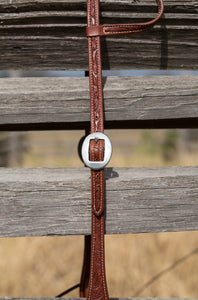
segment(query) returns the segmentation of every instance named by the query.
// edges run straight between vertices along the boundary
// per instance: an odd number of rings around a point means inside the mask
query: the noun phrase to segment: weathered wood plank
[[[198,127],[198,78],[194,76],[147,76],[145,77],[112,77],[104,78],[104,97],[105,119],[105,127],[110,128],[165,127]],[[0,130],[5,130],[54,129],[58,128],[69,129],[79,128],[83,129],[89,126],[90,115],[88,78],[7,78],[0,80]]]
[[[84,70],[88,69],[87,40],[85,36],[86,16],[86,2],[81,0],[75,1],[64,0],[56,1],[33,1],[13,0],[10,4],[9,0],[2,0],[0,4],[0,63],[2,69],[57,69],[61,70],[66,69],[79,69]],[[198,69],[197,60],[197,1],[189,1],[185,2],[181,1],[165,1],[165,12],[164,17],[159,24],[155,28],[148,32],[136,35],[106,38],[102,40],[103,60],[103,69],[126,69],[143,68],[147,69],[151,68],[172,69]],[[156,9],[155,1],[133,1],[127,0],[123,3],[116,0],[110,1],[104,0],[101,4],[102,23],[120,23],[134,21],[138,22],[149,19],[154,16]],[[80,54],[78,49],[84,49]]]
[[[44,25],[43,18],[45,18],[45,23],[49,25],[56,24],[71,24],[71,17],[79,21],[75,23],[86,25],[86,0],[62,0],[58,1],[44,0],[39,0],[35,2],[34,0],[11,0],[1,0],[0,6],[1,20],[3,21],[0,26],[2,27],[11,24],[16,25],[17,23],[13,20],[22,20],[17,24],[21,25],[26,24],[37,24]],[[141,19],[151,18],[151,14],[156,13],[156,4],[154,0],[146,1],[135,1],[126,0],[121,2],[117,0],[100,0],[101,17],[101,21],[107,23],[111,20],[116,22],[121,19],[125,19],[128,23],[132,18]],[[172,19],[172,24],[176,24],[173,21],[174,17],[181,20],[182,24],[185,25],[187,20],[197,19],[196,12],[197,14],[197,1],[193,0],[184,1],[182,0],[173,0],[175,1],[165,0],[165,13],[169,19]],[[183,18],[181,18],[180,14],[184,14]],[[193,25],[192,21],[189,22]]]
[[[79,169],[16,169],[2,168],[0,171],[0,236],[20,236],[51,235],[90,234],[90,205],[91,201],[90,188],[90,172],[87,168]],[[198,167],[171,167],[169,168],[106,168],[106,233],[110,234],[115,233],[126,233],[172,231],[198,230]]]
[[[1,26],[2,28],[7,25],[19,25],[27,24],[37,25],[35,24],[44,25],[71,24],[71,19],[77,21],[76,24],[81,24],[85,26],[86,22],[86,0],[76,0],[72,1],[68,0],[53,1],[47,0],[43,1],[43,0],[36,1],[31,0],[27,1],[19,0],[12,0],[12,3],[8,0],[2,0],[0,4],[1,22]],[[119,22],[120,19],[125,20],[125,22],[129,22],[133,19],[140,20],[151,18],[156,11],[156,4],[154,0],[146,1],[133,1],[127,0],[121,2],[117,0],[110,1],[106,0],[100,1],[101,15],[101,22],[105,23],[113,22]],[[197,19],[196,12],[197,14],[197,1],[190,0],[186,1],[178,0],[173,1],[165,0],[165,14],[170,21],[169,24],[175,24],[174,18],[180,20],[179,24],[185,25],[188,19],[188,24],[194,25],[193,20]],[[15,20],[21,20],[18,22]]]

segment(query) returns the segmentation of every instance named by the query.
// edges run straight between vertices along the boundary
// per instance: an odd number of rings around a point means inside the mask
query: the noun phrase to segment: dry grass
[[[106,236],[106,262],[109,293],[111,297],[128,297],[132,296],[145,297],[175,297],[198,298],[197,281],[198,259],[198,237],[197,232],[189,232],[185,233],[167,233],[147,234]],[[57,237],[51,238],[41,237],[39,238],[26,238],[4,239],[0,239],[0,265],[2,277],[0,283],[1,296],[8,296],[23,297],[21,296],[49,297],[54,296],[71,286],[79,282],[83,251],[83,237]],[[77,290],[69,294],[72,296],[78,296]]]
[[[182,232],[180,233],[162,233],[106,236],[106,262],[109,293],[111,297],[175,297],[198,298],[197,276],[198,264],[198,232]],[[17,297],[28,296],[53,297],[67,288],[79,282],[83,253],[83,237],[40,237],[36,238],[18,238],[0,239],[0,267],[1,271],[0,296],[13,296]],[[82,166],[80,160],[75,161],[77,154],[73,152],[82,133],[68,133],[63,140],[64,134],[48,133],[40,135],[32,134],[31,138],[30,151],[25,155],[24,166],[28,167],[43,166],[47,167],[64,166]],[[154,155],[146,155],[141,149],[135,146],[141,141],[138,132],[125,135],[121,132],[114,134],[110,132],[111,137],[115,146],[113,159],[110,165],[117,166],[132,166],[167,165],[159,153]],[[198,156],[184,152],[177,154],[173,160],[168,162],[168,164],[191,165],[198,163]],[[78,296],[77,290],[67,296]],[[52,142],[54,138],[56,142]]]

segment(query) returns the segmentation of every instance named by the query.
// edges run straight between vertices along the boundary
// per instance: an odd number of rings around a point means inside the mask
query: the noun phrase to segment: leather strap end
[[[101,25],[97,26],[91,26],[86,28],[86,36],[89,37],[99,36],[104,35],[103,30],[103,26],[99,26]]]
[[[99,217],[103,214],[104,210],[104,169],[100,170],[91,170],[92,186],[92,212],[93,212],[95,216]],[[100,139],[97,143],[93,140],[91,140],[90,143],[90,159],[93,161],[98,161],[103,160],[104,152],[104,141]]]

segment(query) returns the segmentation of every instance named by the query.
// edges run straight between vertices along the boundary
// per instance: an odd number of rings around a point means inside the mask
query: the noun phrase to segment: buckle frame
[[[82,157],[83,161],[86,166],[94,170],[99,170],[104,168],[109,162],[112,155],[112,145],[110,140],[108,136],[103,133],[99,132],[95,132],[90,134],[85,138],[85,139],[82,145],[82,151],[81,149]],[[90,161],[89,158],[89,154],[90,140],[104,140],[104,157],[103,161]]]

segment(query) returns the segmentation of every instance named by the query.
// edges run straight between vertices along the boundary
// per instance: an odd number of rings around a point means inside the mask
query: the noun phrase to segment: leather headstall
[[[99,0],[87,0],[87,25],[86,33],[88,41],[89,69],[90,104],[91,133],[85,139],[82,148],[82,157],[85,165],[91,168],[92,202],[92,217],[91,236],[85,236],[84,260],[80,286],[80,296],[85,297],[89,300],[97,299],[98,300],[107,300],[109,299],[106,281],[105,269],[104,246],[104,168],[110,159],[112,150],[111,143],[108,137],[104,133],[103,91],[102,78],[101,49],[100,36],[116,35],[138,33],[151,29],[163,14],[164,7],[163,0],[156,0],[158,7],[158,13],[156,18],[148,22],[133,24],[112,24],[100,25],[99,16]]]

